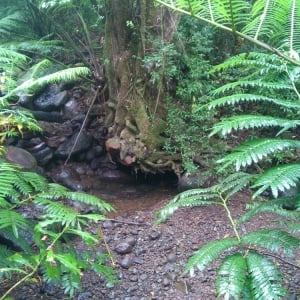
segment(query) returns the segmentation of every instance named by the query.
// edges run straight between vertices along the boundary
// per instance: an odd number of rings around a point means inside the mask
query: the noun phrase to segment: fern
[[[299,16],[300,4],[295,0],[259,0],[252,3],[245,0],[228,0],[224,1],[218,0],[203,0],[199,1],[191,0],[187,1],[179,0],[157,0],[155,1],[174,10],[177,12],[192,16],[204,22],[223,30],[228,31],[279,56],[292,63],[299,66],[299,54],[300,49],[299,44]],[[290,52],[287,54],[280,51],[279,48]]]
[[[295,140],[281,139],[268,139],[264,138],[262,139],[257,139],[247,142],[242,145],[235,148],[232,153],[227,155],[223,158],[218,161],[224,168],[228,167],[230,165],[234,164],[236,171],[240,171],[241,167],[246,167],[254,164],[259,162],[264,158],[276,152],[280,152],[286,149],[296,149],[300,148],[300,142]]]
[[[248,279],[247,276],[247,266],[245,257],[240,253],[236,253],[226,257],[223,261],[217,272],[218,276],[216,283],[216,288],[218,297],[224,297],[225,300],[229,300],[231,296],[235,299],[240,299],[240,295],[242,294],[245,285]]]
[[[283,289],[281,284],[282,280],[282,276],[279,270],[275,264],[263,256],[257,253],[253,252],[249,252],[246,257],[248,270],[252,283],[252,287],[254,299],[260,300],[277,299],[282,299],[282,297],[286,296],[286,291]]]
[[[203,271],[209,264],[217,259],[221,253],[222,253],[226,250],[228,250],[238,245],[238,241],[234,238],[226,238],[222,240],[218,240],[210,242],[205,245],[200,249],[190,258],[189,259],[185,267],[185,272],[190,272],[191,276],[193,276],[194,272],[194,268],[196,268],[200,270],[198,271]]]
[[[254,193],[253,198],[260,194],[267,189],[270,188],[274,197],[278,197],[280,191],[282,192],[291,188],[291,187],[295,187],[300,178],[300,171],[299,164],[285,164],[287,165],[282,165],[269,169],[257,177],[255,184],[251,187],[256,188],[261,187]]]
[[[250,115],[242,115],[240,116],[229,117],[223,120],[219,123],[215,125],[210,135],[211,136],[219,133],[225,136],[229,134],[233,131],[243,130],[248,129],[253,129],[269,127],[282,127],[282,130],[278,134],[282,133],[284,131],[295,128],[300,125],[300,120],[293,120],[275,117],[270,116]]]
[[[261,203],[253,203],[244,215],[240,217],[237,221],[238,224],[244,223],[254,216],[258,214],[265,213],[271,213],[276,214],[285,218],[292,219],[296,221],[298,220],[300,216],[299,212],[295,211],[290,211],[283,208],[284,206],[292,200],[293,202],[293,199],[281,198],[280,198],[270,201],[264,201]]]
[[[300,240],[290,235],[286,232],[281,230],[275,229],[264,229],[258,231],[252,232],[242,237],[241,242],[247,244],[264,248],[274,253],[278,253],[280,252],[285,255],[292,257],[294,248],[298,248],[300,245]]]

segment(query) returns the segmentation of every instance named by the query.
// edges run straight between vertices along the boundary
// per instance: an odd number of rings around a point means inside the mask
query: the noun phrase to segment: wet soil
[[[105,182],[101,185],[98,181],[97,186],[91,186],[90,192],[112,203],[119,210],[118,214],[111,215],[108,219],[88,229],[92,232],[97,232],[100,225],[107,243],[111,250],[116,271],[120,283],[108,287],[103,279],[90,271],[84,273],[82,279],[82,290],[72,299],[81,300],[107,300],[111,299],[120,300],[210,300],[217,299],[214,287],[216,269],[220,261],[210,266],[203,272],[196,272],[195,277],[182,273],[189,257],[198,249],[210,241],[232,235],[232,231],[225,212],[217,206],[188,208],[177,211],[167,222],[154,226],[155,213],[175,195],[177,191],[171,186]],[[37,282],[28,282],[13,292],[12,296],[14,300],[41,299],[47,300],[62,299],[69,299],[59,287],[55,287]],[[299,263],[299,252],[297,259],[291,263],[290,259],[278,260],[284,274],[284,281],[289,293],[289,299],[300,299],[300,274],[299,267],[293,265]],[[240,228],[242,233],[275,225],[279,219],[271,214],[258,216]],[[230,205],[236,219],[245,212],[245,205],[248,200],[247,192],[237,195]],[[81,252],[87,247],[79,241],[73,240],[75,247]],[[120,246],[123,242],[130,246],[127,253],[121,253]],[[4,285],[8,286],[10,282],[4,282],[0,288],[0,295]],[[101,241],[98,249],[103,249],[105,245]]]

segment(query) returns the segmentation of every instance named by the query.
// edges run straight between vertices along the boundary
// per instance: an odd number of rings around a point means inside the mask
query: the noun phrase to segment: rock
[[[122,258],[119,262],[119,263],[123,268],[127,269],[131,267],[133,265],[134,261],[132,257],[130,256],[132,255],[125,255],[124,258]]]
[[[51,85],[44,89],[46,90],[39,95],[33,102],[36,108],[43,111],[50,111],[57,110],[68,101],[68,95],[67,91],[61,91],[60,93],[58,85]]]
[[[72,99],[65,103],[64,108],[64,118],[67,119],[72,119],[81,112],[80,111],[78,108],[78,104],[76,100],[74,99]]]
[[[80,183],[76,178],[74,178],[73,172],[70,170],[63,170],[57,175],[55,179],[60,183],[65,186],[75,191],[82,191],[84,190],[82,185]]]
[[[174,263],[177,259],[177,258],[176,254],[172,253],[170,253],[167,257],[167,261],[170,263]]]
[[[151,240],[155,240],[159,238],[160,238],[161,234],[161,232],[154,230],[153,229],[149,235],[149,239]]]
[[[37,167],[37,161],[33,155],[27,151],[23,149],[14,146],[10,146],[7,148],[6,159],[7,161],[12,163],[16,163],[20,165],[25,169],[31,171],[35,171]]]
[[[199,173],[195,173],[191,174],[185,173],[182,175],[180,177],[177,184],[177,187],[179,191],[184,191],[190,189],[202,187],[200,186],[203,185],[203,181],[200,171]]]
[[[84,151],[90,147],[92,140],[91,142],[91,137],[84,132],[81,132],[81,133],[78,139],[77,138],[78,133],[75,133],[71,138],[66,140],[61,144],[59,146],[55,151],[55,155],[59,157],[67,157],[72,151],[72,155],[80,153]],[[76,140],[76,144],[73,150],[73,147]]]
[[[53,122],[59,123],[63,123],[64,119],[63,121],[62,115],[58,112],[54,112],[36,111],[31,111],[33,115],[36,119],[36,120],[40,121]]]
[[[127,242],[122,242],[120,243],[115,247],[115,251],[119,254],[127,254],[131,252],[133,248],[134,247]]]
[[[113,227],[113,225],[112,221],[108,220],[105,220],[102,224],[103,228],[107,229]]]

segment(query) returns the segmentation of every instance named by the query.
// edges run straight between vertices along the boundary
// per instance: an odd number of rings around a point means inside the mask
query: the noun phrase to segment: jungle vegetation
[[[75,81],[89,86],[90,90],[108,89],[105,113],[109,135],[107,146],[113,140],[119,150],[111,158],[136,172],[155,173],[173,172],[179,176],[184,172],[200,173],[219,181],[216,185],[183,192],[158,213],[158,220],[163,221],[181,207],[211,205],[224,209],[232,225],[233,237],[211,242],[196,252],[187,264],[186,271],[202,270],[225,251],[231,250],[218,268],[217,295],[226,299],[280,299],[287,294],[282,285],[282,276],[277,266],[260,249],[264,248],[271,253],[282,249],[282,255],[292,256],[294,249],[299,248],[299,239],[293,234],[299,230],[299,201],[297,186],[300,177],[299,164],[299,138],[300,14],[300,0],[259,0],[254,2],[245,0],[178,0],[174,1],[92,0],[81,1],[3,0],[0,7],[0,72],[1,146],[5,146],[6,138],[19,136],[24,129],[41,130],[29,111],[17,110],[14,105],[22,94],[34,94],[47,84],[64,81]],[[59,281],[63,275],[66,292],[72,295],[79,286],[79,269],[90,268],[104,273],[111,279],[111,270],[106,268],[101,258],[88,267],[80,260],[76,260],[71,250],[68,255],[52,252],[51,244],[60,242],[62,235],[68,231],[78,235],[88,243],[97,242],[97,237],[91,236],[83,229],[88,220],[97,221],[105,217],[101,214],[85,216],[77,214],[57,200],[66,198],[95,205],[104,212],[113,209],[103,202],[84,194],[70,192],[63,188],[46,182],[36,175],[1,161],[0,168],[4,176],[0,176],[1,235],[18,242],[22,252],[17,252],[2,246],[1,277],[27,272],[18,284],[33,274],[42,264],[46,280]],[[239,232],[239,225],[258,213],[269,211],[280,214],[288,219],[284,228],[271,228],[243,235]],[[34,227],[35,242],[39,248],[33,254],[26,240],[20,238],[20,227],[29,226],[33,220],[26,220],[17,213],[18,206],[30,204],[44,207],[41,219]],[[253,189],[252,207],[240,220],[234,220],[228,206],[235,193],[245,188]],[[296,189],[292,197],[283,197],[285,190]],[[45,243],[40,236],[45,234],[51,238]],[[62,224],[63,231],[57,231],[57,224]],[[273,200],[264,199],[266,191]],[[292,210],[286,211],[287,204]]]

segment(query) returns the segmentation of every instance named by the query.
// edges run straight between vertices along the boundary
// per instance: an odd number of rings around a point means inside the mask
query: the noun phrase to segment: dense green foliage
[[[99,243],[100,231],[98,235],[89,233],[86,229],[90,224],[99,222],[105,218],[104,213],[112,210],[111,206],[94,196],[77,192],[71,192],[67,189],[57,184],[49,183],[41,176],[35,173],[24,171],[19,167],[0,160],[0,237],[7,242],[0,245],[0,279],[9,278],[17,278],[16,282],[0,299],[4,299],[7,294],[30,277],[36,276],[41,270],[44,280],[52,283],[61,284],[67,294],[73,296],[76,290],[80,288],[81,272],[86,269],[91,269],[98,273],[103,273],[110,281],[114,280],[113,271],[105,265],[107,257],[103,253],[96,254],[94,248]],[[84,253],[78,253],[70,241],[75,236],[80,237],[91,250]],[[95,213],[80,213],[71,205],[75,200],[95,208]],[[22,214],[30,208],[33,214]],[[34,215],[35,210],[39,212],[38,216]],[[6,246],[10,244],[12,247]]]
[[[207,106],[212,109],[222,109],[223,116],[230,115],[214,125],[211,135],[229,136],[229,142],[234,142],[233,134],[241,140],[249,139],[245,143],[233,149],[233,152],[219,160],[223,169],[234,166],[235,173],[211,188],[191,190],[178,195],[165,207],[159,213],[158,221],[163,221],[174,213],[178,208],[192,206],[214,205],[223,207],[231,223],[235,237],[210,242],[194,254],[187,264],[186,271],[194,272],[195,267],[201,271],[225,252],[226,256],[219,267],[216,287],[218,296],[228,299],[281,299],[287,294],[282,287],[282,277],[277,265],[268,259],[265,251],[261,252],[261,247],[277,254],[280,248],[282,255],[292,256],[292,249],[299,248],[299,240],[286,231],[277,228],[267,229],[241,235],[239,225],[257,213],[266,212],[277,213],[289,219],[287,223],[293,231],[299,230],[299,201],[297,188],[290,197],[255,204],[253,208],[239,220],[233,220],[228,204],[229,199],[243,188],[249,186],[258,190],[253,194],[254,198],[269,189],[275,197],[296,186],[300,178],[298,158],[298,150],[299,146],[297,130],[299,123],[299,39],[300,31],[296,24],[299,22],[300,4],[296,1],[255,1],[254,4],[244,0],[228,1],[159,1],[158,2],[217,27],[235,34],[237,39],[242,38],[274,53],[249,52],[238,55],[213,68],[212,73],[221,72],[221,76],[232,74],[233,80],[224,84],[212,93],[214,100]],[[287,211],[282,207],[289,207],[296,211]],[[238,73],[238,78],[233,76]]]
[[[89,22],[95,24],[101,19],[92,5],[87,2],[85,6],[71,1],[15,1],[1,2],[0,13],[0,38],[1,42],[0,53],[0,143],[2,157],[0,161],[0,280],[10,279],[12,285],[0,298],[5,299],[15,288],[29,279],[42,274],[43,282],[51,282],[62,287],[72,297],[79,288],[83,270],[89,269],[103,275],[109,283],[115,282],[114,270],[107,266],[107,261],[111,259],[108,255],[95,251],[95,247],[101,242],[101,231],[96,234],[89,233],[87,229],[90,225],[104,219],[104,214],[114,209],[99,198],[83,193],[73,192],[57,184],[49,183],[41,176],[35,173],[25,171],[17,165],[7,163],[3,158],[5,154],[5,141],[10,137],[17,137],[27,131],[41,131],[39,125],[28,110],[21,109],[15,104],[21,96],[32,96],[51,83],[74,82],[92,75],[92,70],[94,77],[99,78],[100,73],[89,37],[90,32],[83,18],[89,16]],[[91,57],[86,61],[86,66],[66,67],[65,63],[77,63],[76,52],[82,53],[85,46]],[[70,241],[77,237],[87,245],[89,250],[79,253]],[[93,208],[94,213],[80,213],[73,202],[81,202]],[[72,45],[59,40],[61,35],[66,34],[74,26],[82,30],[75,30],[72,37],[66,38]],[[62,23],[67,20],[66,25],[70,28],[63,28],[55,21],[58,16]],[[82,40],[81,47],[75,44]]]

